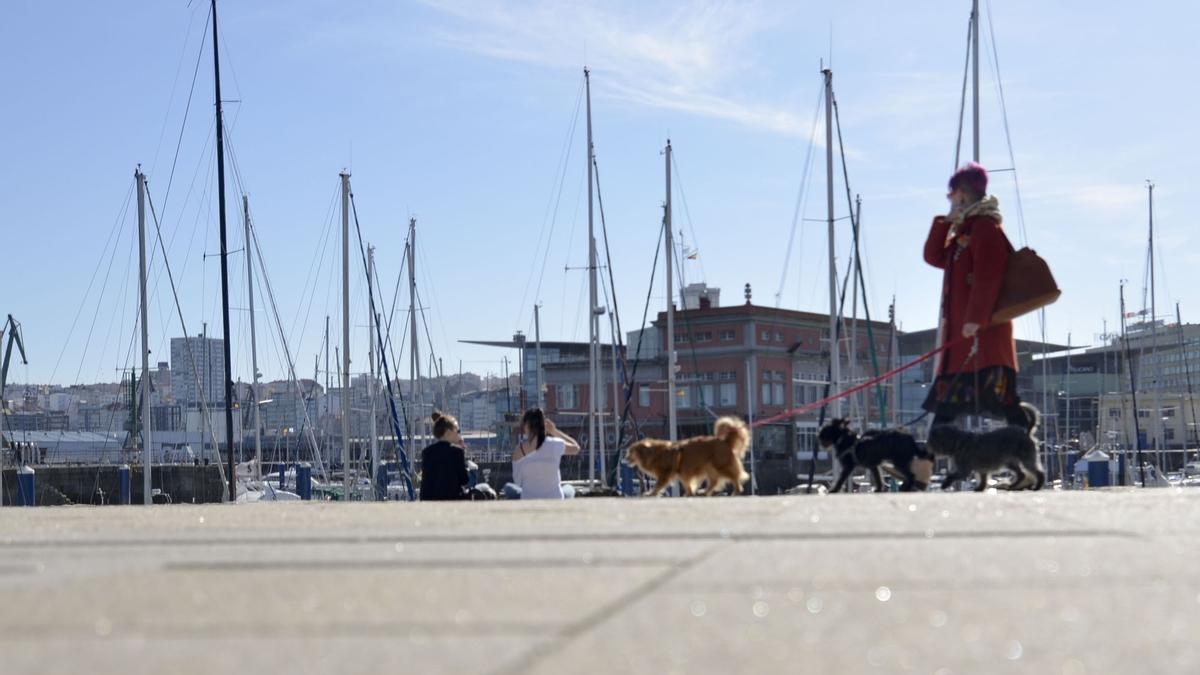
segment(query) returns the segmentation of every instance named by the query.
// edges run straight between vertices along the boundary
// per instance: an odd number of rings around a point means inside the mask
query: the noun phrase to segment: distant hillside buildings
[[[619,349],[618,386],[614,391],[613,345],[601,345],[601,390],[590,392],[587,343],[533,339],[518,333],[513,340],[474,342],[517,352],[509,378],[464,373],[392,383],[401,400],[396,411],[405,434],[411,424],[423,433],[430,411],[435,407],[456,415],[463,429],[496,446],[507,444],[521,410],[541,401],[562,428],[587,443],[589,398],[595,395],[604,414],[605,444],[611,451],[619,441],[611,420],[626,418],[624,440],[635,434],[666,437],[667,397],[676,397],[680,436],[707,433],[715,416],[731,414],[761,419],[819,400],[827,393],[830,344],[827,315],[743,303],[721,307],[719,290],[695,284],[685,289],[672,336],[666,334],[665,313],[659,312],[645,329],[628,331],[627,344]],[[1098,346],[1067,351],[1065,346],[1018,340],[1021,397],[1042,409],[1051,444],[1104,442],[1167,449],[1199,445],[1196,405],[1188,390],[1200,385],[1200,327],[1161,324],[1131,326],[1128,345],[1109,335]],[[310,432],[323,447],[340,445],[342,414],[349,414],[353,445],[366,447],[370,437],[372,383],[367,375],[356,375],[349,393],[309,379],[262,382],[257,393],[245,382],[235,382],[234,414],[240,453],[253,446],[254,402],[259,403],[263,446],[294,457]],[[211,437],[224,438],[223,341],[201,335],[171,339],[171,362],[160,362],[152,372],[151,423],[166,451],[211,452]],[[130,427],[136,390],[128,375],[124,382],[68,386],[9,384],[0,433],[10,437],[35,433],[85,432],[126,435]],[[902,333],[886,322],[847,321],[841,339],[843,384],[862,382],[879,372],[915,359],[936,345],[934,330]],[[873,424],[902,424],[918,416],[933,374],[932,360],[887,383],[846,400],[844,412]],[[816,410],[779,420],[756,431],[756,446],[764,453],[803,458],[810,456],[819,415]],[[394,431],[384,383],[379,380],[374,427],[385,447],[394,447]],[[676,390],[666,388],[668,341],[676,347]],[[212,419],[211,433],[201,411],[201,398],[207,399]],[[623,384],[635,382],[626,408]]]

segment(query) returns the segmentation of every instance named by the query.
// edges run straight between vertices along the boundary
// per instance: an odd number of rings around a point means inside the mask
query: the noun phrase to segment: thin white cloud
[[[640,6],[638,18],[617,12],[609,3],[540,1],[528,3],[482,2],[471,0],[421,0],[424,4],[451,19],[450,24],[434,33],[436,38],[450,47],[491,57],[555,68],[576,68],[582,63],[594,64],[598,75],[603,76],[595,93],[633,104],[724,120],[767,132],[806,137],[812,132],[809,123],[793,110],[773,103],[749,100],[740,89],[738,81],[755,68],[754,40],[773,23],[772,13],[756,3],[733,3],[697,0],[668,11],[655,11],[652,6]]]
[[[1143,185],[1108,182],[1095,182],[1063,175],[1050,178],[1035,178],[1033,182],[1022,181],[1023,185],[1037,186],[1025,190],[1024,198],[1027,203],[1060,204],[1090,218],[1117,223],[1139,217],[1145,213],[1146,191]]]

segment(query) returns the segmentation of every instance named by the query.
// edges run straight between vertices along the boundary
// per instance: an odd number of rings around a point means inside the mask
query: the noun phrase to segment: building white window
[[[722,382],[719,386],[719,405],[723,407],[732,407],[737,405],[737,387],[736,382]]]
[[[695,334],[695,342],[711,342],[713,337],[712,331],[703,331]]]
[[[762,393],[762,399],[761,403],[764,405],[784,405],[784,373],[781,371],[764,371],[761,389]]]
[[[678,344],[687,343],[687,335],[684,333],[676,333],[674,337],[674,342]]]
[[[1121,410],[1118,408],[1109,408],[1109,418],[1117,418],[1121,417]]]
[[[771,330],[762,330],[761,333],[761,342],[770,342],[771,338]]]
[[[639,385],[638,401],[638,405],[645,408],[650,406],[650,385]]]
[[[784,341],[784,335],[782,331],[775,331],[774,337],[776,342],[781,343]]]
[[[697,387],[699,395],[696,404],[698,406],[712,406],[715,402],[715,396],[714,385],[710,384],[704,384]]]
[[[722,341],[732,341],[736,340],[736,331],[732,330],[721,330],[719,333],[719,339]]]
[[[558,385],[556,388],[556,398],[557,408],[561,410],[571,410],[579,407],[579,396],[578,385],[571,384],[569,385]]]

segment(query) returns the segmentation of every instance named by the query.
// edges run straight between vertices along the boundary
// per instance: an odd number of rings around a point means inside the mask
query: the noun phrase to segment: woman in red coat
[[[1029,427],[1031,422],[1021,406],[1017,391],[1017,364],[1012,322],[990,324],[1011,248],[1002,228],[1002,218],[995,197],[986,196],[987,171],[973,161],[957,171],[949,181],[950,214],[935,217],[924,250],[925,262],[944,271],[941,301],[941,344],[958,341],[940,355],[934,385],[922,407],[935,415],[934,424],[954,422],[961,414],[977,414],[1004,418],[1008,423]]]

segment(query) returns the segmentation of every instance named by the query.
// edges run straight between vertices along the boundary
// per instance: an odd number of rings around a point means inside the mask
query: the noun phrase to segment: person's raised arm
[[[951,225],[951,220],[945,216],[936,216],[933,221],[924,248],[924,260],[932,266],[943,269],[948,265],[949,250],[947,246],[947,238]]]
[[[581,450],[581,446],[575,439],[558,429],[551,419],[547,418],[545,421],[547,434],[559,438],[563,440],[565,444],[565,450],[564,454],[569,455],[577,455]]]

